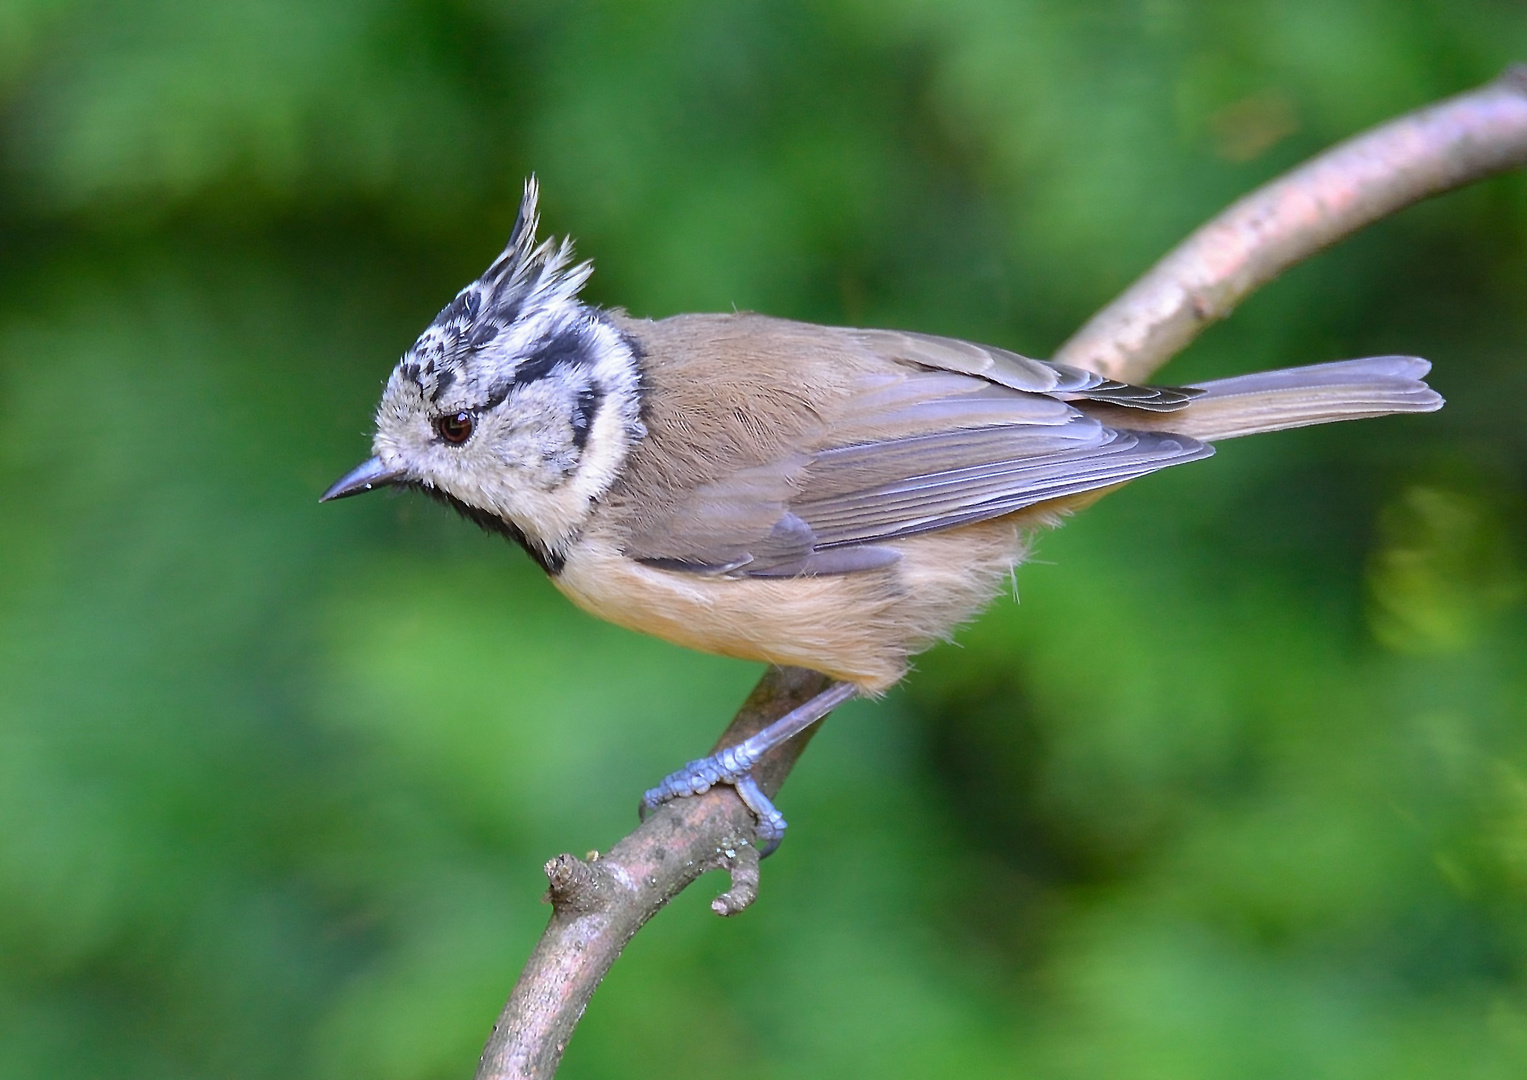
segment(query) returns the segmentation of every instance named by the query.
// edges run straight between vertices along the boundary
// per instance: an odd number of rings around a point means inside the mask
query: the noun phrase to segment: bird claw
[[[761,789],[752,775],[753,768],[770,751],[808,728],[856,693],[853,684],[840,681],[742,741],[724,748],[708,757],[690,762],[644,794],[638,814],[643,820],[652,809],[674,799],[702,793],[721,783],[731,784],[757,819],[756,840],[760,856],[770,854],[778,847],[786,828],[786,820]]]
[[[759,787],[752,775],[745,775],[732,782],[739,796],[756,817],[755,835],[760,858],[766,858],[779,847],[787,827],[786,819]]]
[[[778,848],[787,827],[786,819],[763,792],[749,772],[736,770],[736,762],[729,760],[727,750],[710,757],[693,761],[662,780],[658,785],[644,793],[639,808],[639,818],[644,820],[650,812],[666,802],[703,793],[718,784],[731,784],[756,819],[756,836],[760,857],[765,857]]]

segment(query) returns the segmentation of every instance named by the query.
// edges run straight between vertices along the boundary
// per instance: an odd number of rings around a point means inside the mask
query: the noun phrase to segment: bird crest
[[[573,264],[574,247],[570,238],[537,240],[539,221],[539,188],[533,175],[526,181],[518,215],[506,248],[479,279],[464,287],[427,327],[405,357],[400,370],[433,402],[455,382],[455,371],[493,343],[505,344],[505,338],[518,327],[537,338],[575,317],[579,308],[577,295],[593,271],[591,260]]]
[[[484,291],[492,308],[517,312],[541,308],[554,308],[574,299],[592,272],[592,263],[587,261],[571,266],[574,248],[571,239],[550,237],[538,243],[539,213],[539,186],[533,174],[526,182],[516,221],[506,248],[475,285]]]

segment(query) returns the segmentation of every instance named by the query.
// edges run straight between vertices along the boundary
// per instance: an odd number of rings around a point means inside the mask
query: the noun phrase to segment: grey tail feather
[[[1324,423],[1402,413],[1429,412],[1442,408],[1443,398],[1422,381],[1432,365],[1427,360],[1406,356],[1380,356],[1251,374],[1197,384],[1205,393],[1179,412],[1151,418],[1159,422],[1148,425],[1208,441]],[[1128,426],[1142,427],[1137,421]]]

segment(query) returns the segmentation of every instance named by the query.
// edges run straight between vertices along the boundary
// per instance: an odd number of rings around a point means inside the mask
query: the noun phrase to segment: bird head
[[[613,482],[631,444],[644,434],[640,418],[640,374],[635,347],[600,309],[581,303],[578,293],[593,270],[589,262],[573,264],[570,240],[536,240],[538,185],[530,178],[508,246],[479,279],[462,289],[409,348],[392,372],[377,411],[372,457],[335,483],[323,496],[324,502],[388,485],[415,486],[453,505],[483,525],[511,533],[537,555],[554,558],[581,526],[593,503]]]

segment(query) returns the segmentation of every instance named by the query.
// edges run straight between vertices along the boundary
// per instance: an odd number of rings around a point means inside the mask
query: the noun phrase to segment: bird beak
[[[332,485],[320,498],[320,502],[332,501],[396,483],[403,478],[405,470],[398,468],[389,468],[378,458],[372,457],[351,470]]]

